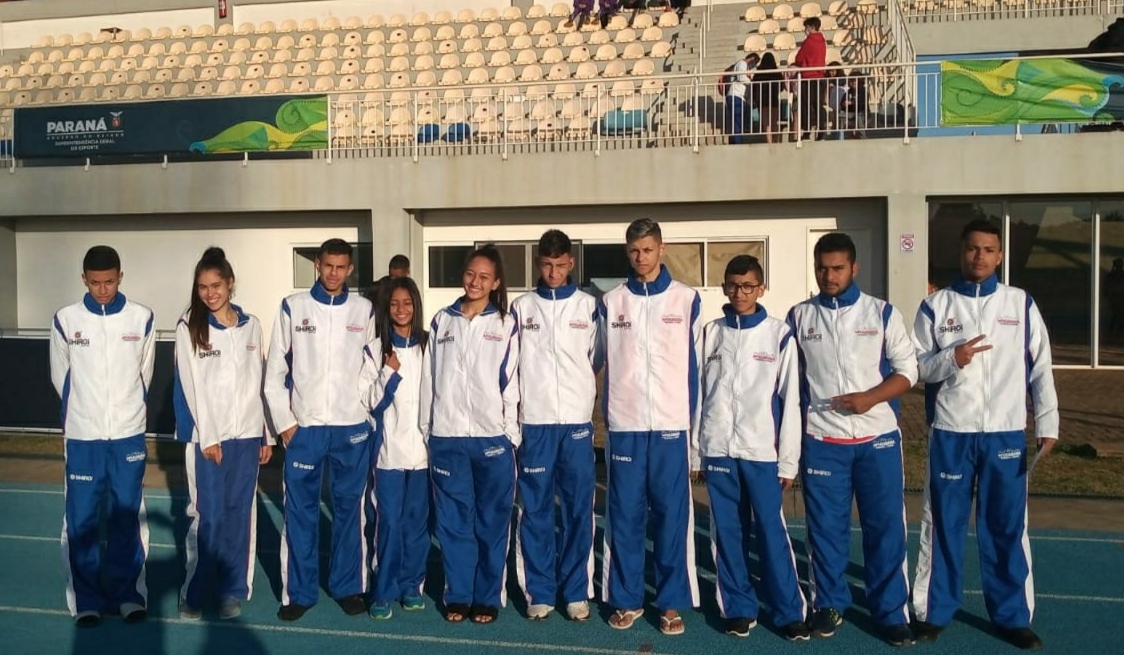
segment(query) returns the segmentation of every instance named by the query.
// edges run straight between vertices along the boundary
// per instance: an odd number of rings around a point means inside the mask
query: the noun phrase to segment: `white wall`
[[[5,22],[0,25],[0,35],[4,49],[26,48],[35,46],[41,37],[47,35],[56,36],[62,33],[69,33],[73,36],[81,32],[88,32],[96,36],[101,29],[113,27],[133,31],[146,27],[152,30],[162,26],[175,27],[188,24],[193,29],[204,24],[214,24],[214,11],[210,8],[202,8],[156,12],[128,13],[107,15]]]
[[[259,227],[240,229],[172,229],[128,231],[97,229],[88,221],[41,221],[21,221],[17,227],[17,266],[19,327],[24,328],[47,328],[58,307],[77,301],[85,291],[80,279],[82,258],[89,247],[99,244],[111,245],[121,254],[124,275],[121,290],[129,297],[151,307],[155,312],[157,330],[171,330],[188,304],[194,267],[205,248],[214,245],[224,248],[237,276],[235,302],[262,320],[267,337],[282,298],[293,291],[293,247],[318,245],[327,238],[338,237],[354,241],[359,235],[356,227]]]
[[[235,5],[233,16],[236,25],[245,22],[261,23],[268,20],[276,22],[287,19],[301,20],[315,18],[321,21],[329,17],[335,17],[342,21],[351,16],[357,16],[365,21],[371,14],[380,14],[386,19],[397,13],[404,13],[409,19],[415,12],[426,11],[432,17],[437,11],[448,10],[455,15],[458,10],[469,8],[478,11],[490,7],[500,9],[511,4],[500,0],[381,0],[374,2],[367,0],[325,0],[312,2],[263,4],[257,5]]]

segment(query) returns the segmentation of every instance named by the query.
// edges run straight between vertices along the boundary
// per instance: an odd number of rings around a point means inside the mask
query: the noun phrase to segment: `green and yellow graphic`
[[[239,152],[287,151],[325,149],[328,141],[328,106],[326,97],[313,98],[298,98],[287,101],[277,110],[273,124],[261,121],[245,121],[227,128],[215,136],[208,139],[194,142],[189,146],[192,153],[209,154]]]
[[[1059,58],[1009,59],[951,60],[941,62],[941,124],[947,126],[993,125],[1029,123],[1094,122],[1124,120],[1124,65],[1093,60],[1079,60]]]

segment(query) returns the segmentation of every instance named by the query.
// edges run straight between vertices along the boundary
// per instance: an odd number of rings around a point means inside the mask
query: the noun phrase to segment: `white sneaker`
[[[531,620],[544,620],[548,618],[553,608],[551,605],[543,604],[531,604],[527,610],[527,617]]]
[[[126,623],[139,623],[147,620],[147,611],[145,607],[139,604],[133,603],[122,603],[120,607],[120,613]]]
[[[201,609],[190,606],[185,600],[181,599],[178,606],[179,618],[186,620],[199,620],[201,617]]]
[[[576,621],[587,621],[590,617],[590,610],[588,601],[583,601],[570,602],[567,605],[567,613],[571,620]]]

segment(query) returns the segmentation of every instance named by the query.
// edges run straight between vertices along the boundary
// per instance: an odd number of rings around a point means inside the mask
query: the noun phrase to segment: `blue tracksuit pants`
[[[516,482],[515,459],[512,446],[507,437],[431,437],[429,441],[431,474],[434,488],[436,534],[441,548],[446,582],[443,602],[447,606],[454,604],[501,606],[506,604],[505,576]]]
[[[375,554],[372,565],[375,575],[371,598],[374,603],[389,603],[409,597],[421,596],[425,580],[427,559],[431,544],[429,529],[430,501],[430,474],[428,470],[374,469],[374,488],[375,528],[374,532]]]
[[[850,559],[852,498],[856,502],[861,526],[865,589],[871,617],[883,626],[908,623],[908,588],[906,556],[906,520],[904,504],[904,479],[900,431],[895,431],[858,444],[843,444],[821,441],[806,436],[803,441],[802,460],[803,485],[808,531],[807,539],[812,604],[815,609],[834,608],[841,613],[850,607],[852,599],[845,575]]]
[[[1030,547],[1027,532],[1027,485],[1026,438],[1022,431],[994,433],[957,433],[933,429],[930,433],[928,475],[922,521],[921,545],[913,596],[914,611],[918,619],[942,626],[949,624],[962,601],[965,545],[973,499],[973,487],[977,488],[976,523],[983,593],[987,610],[994,623],[1005,628],[1029,627],[1033,616],[1034,598]]]
[[[67,567],[67,604],[72,615],[87,611],[114,612],[124,603],[147,605],[145,566],[148,549],[148,532],[142,488],[146,462],[146,447],[143,434],[123,439],[88,441],[65,439],[65,512],[61,540],[64,563]],[[105,556],[105,581],[103,585],[99,537],[99,512],[104,502],[107,506],[107,544]]]
[[[282,602],[311,606],[317,602],[319,595],[319,527],[321,487],[325,469],[329,476],[332,515],[332,546],[328,589],[335,599],[366,592],[368,584],[364,502],[370,468],[369,423],[355,425],[299,427],[287,447],[284,474],[284,498],[285,522],[281,555],[283,587]]]
[[[757,618],[759,611],[758,598],[750,578],[749,546],[751,539],[751,525],[759,550],[763,582],[775,625],[781,626],[806,620],[807,605],[799,586],[795,558],[782,510],[783,492],[779,482],[777,463],[752,461],[727,457],[707,457],[705,468],[710,502],[712,552],[717,569],[717,600],[723,618]]]
[[[518,452],[520,505],[516,541],[517,578],[529,605],[542,604],[553,605],[561,592],[561,600],[565,603],[587,600],[593,595],[593,563],[595,464],[592,423],[577,425],[528,425],[523,427],[523,441]],[[560,531],[556,532],[555,496],[560,500]]]
[[[602,592],[604,601],[615,608],[638,609],[643,607],[645,587],[644,570],[646,550],[645,544],[650,512],[653,532],[656,594],[655,603],[660,611],[696,607],[699,602],[695,555],[693,507],[689,476],[688,436],[686,432],[658,431],[654,432],[610,432],[608,436],[608,497],[606,509]]]
[[[251,597],[256,551],[256,495],[261,439],[230,439],[221,443],[222,461],[219,465],[204,457],[198,443],[186,444],[185,465],[191,502],[187,511],[191,523],[185,540],[186,554],[186,579],[180,593],[182,599],[192,608],[201,608],[209,587],[219,599],[232,598],[246,601]]]

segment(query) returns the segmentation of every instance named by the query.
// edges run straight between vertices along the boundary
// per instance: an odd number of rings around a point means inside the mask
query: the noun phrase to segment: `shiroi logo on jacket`
[[[623,313],[618,315],[616,320],[610,323],[611,328],[616,329],[631,329],[632,326],[631,321],[627,321],[625,316]]]
[[[67,341],[70,346],[77,346],[88,347],[90,344],[90,338],[83,337],[83,333],[81,331],[77,331],[73,334],[72,338]]]
[[[539,331],[541,328],[540,324],[535,321],[533,316],[529,316],[525,319],[522,327],[524,331]]]
[[[294,327],[294,331],[300,333],[306,333],[311,334],[316,332],[316,326],[311,324],[309,318],[302,319],[302,320],[300,325]]]
[[[937,331],[941,334],[952,333],[958,333],[963,332],[963,324],[957,323],[955,318],[948,318],[945,325],[940,326]]]
[[[823,337],[822,333],[817,333],[814,327],[808,327],[807,333],[801,336],[801,341],[806,342],[817,342],[822,341]]]
[[[441,345],[454,342],[456,338],[451,335],[451,329],[446,329],[442,337],[441,337],[435,342],[439,345]]]
[[[208,343],[197,354],[198,358],[203,359],[215,357],[221,357],[221,349],[213,349],[213,344]]]

